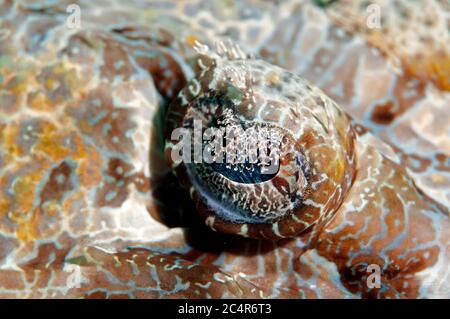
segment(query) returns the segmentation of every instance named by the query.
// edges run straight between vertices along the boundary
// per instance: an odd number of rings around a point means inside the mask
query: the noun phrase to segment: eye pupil
[[[278,174],[279,165],[275,171],[268,172],[264,171],[263,167],[258,163],[251,163],[247,161],[243,163],[238,163],[234,164],[226,163],[216,163],[206,164],[214,171],[237,183],[248,184],[255,184],[264,182],[270,180]]]

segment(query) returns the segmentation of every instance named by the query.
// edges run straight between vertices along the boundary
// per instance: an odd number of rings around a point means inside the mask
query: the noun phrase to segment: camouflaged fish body
[[[225,41],[210,53],[195,40],[212,45],[216,37],[199,33],[195,21],[186,22],[192,8],[181,4],[145,4],[138,2],[128,7],[112,6],[99,15],[95,5],[82,2],[83,28],[67,29],[63,4],[55,6],[5,2],[1,8],[0,76],[0,297],[69,297],[212,298],[233,297],[268,298],[450,297],[449,257],[450,227],[445,191],[439,192],[442,187],[425,183],[427,175],[415,176],[409,155],[393,140],[393,148],[355,122],[344,110],[314,85],[326,89],[331,84],[324,79],[309,82],[294,73],[317,76],[297,59],[275,60],[300,51],[287,47],[278,56],[262,46],[257,55],[289,70],[246,55],[237,47]],[[280,160],[280,169],[270,179],[262,181],[257,173],[244,183],[223,167],[174,162],[170,155],[174,143],[169,137],[175,127],[191,127],[192,119],[200,119],[205,127],[218,127],[217,117],[256,131],[267,127],[285,137],[286,156]],[[357,40],[335,37],[329,21],[319,26],[332,38],[325,41],[340,46],[344,66],[355,54],[372,54]],[[295,1],[282,5],[322,16],[318,8]],[[381,270],[380,288],[368,285],[371,265]],[[310,26],[304,15],[306,26],[287,16],[284,27],[294,23],[296,30]],[[419,146],[435,155],[439,166],[442,156],[421,142]],[[345,99],[350,79],[342,78],[346,85],[341,100]],[[304,59],[318,53],[303,49]],[[382,70],[384,58],[373,55]],[[303,72],[294,72],[296,62]],[[249,40],[247,47],[259,47]],[[179,178],[181,189],[171,172]]]
[[[320,256],[335,262],[338,272],[353,277],[355,284],[348,286],[349,291],[368,297],[446,296],[449,288],[448,267],[448,254],[449,226],[448,211],[420,192],[404,169],[390,160],[383,150],[372,146],[373,141],[360,139],[355,126],[339,106],[307,81],[287,71],[259,60],[228,57],[224,60],[219,57],[212,62],[201,62],[205,69],[199,77],[191,80],[170,108],[168,118],[168,132],[177,127],[192,127],[193,118],[202,121],[205,128],[217,125],[214,119],[220,118],[230,110],[239,123],[246,123],[246,128],[263,123],[283,132],[284,141],[293,147],[281,158],[278,172],[269,181],[251,184],[234,182],[228,178],[226,171],[202,173],[202,169],[194,168],[182,161],[174,162],[167,156],[174,170],[190,193],[205,224],[214,230],[252,238],[273,240],[301,237],[305,242],[303,249],[316,251]],[[382,287],[377,291],[367,287],[367,267],[372,264],[379,265],[384,272]],[[429,278],[426,284],[419,274],[430,266],[438,276]],[[304,156],[309,167],[307,170],[294,159],[298,156]],[[235,216],[222,212],[227,210],[249,217],[240,221]],[[172,154],[173,143],[168,139],[166,154]],[[306,177],[306,185],[299,189],[299,180]],[[230,87],[240,92],[229,97]],[[275,216],[261,222],[258,216]],[[291,199],[300,199],[298,203]]]

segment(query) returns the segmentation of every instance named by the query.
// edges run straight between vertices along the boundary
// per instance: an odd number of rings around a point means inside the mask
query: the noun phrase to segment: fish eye
[[[343,199],[352,181],[354,172],[351,163],[355,160],[352,150],[354,135],[348,119],[333,101],[300,77],[260,60],[237,59],[233,60],[216,60],[197,77],[190,81],[169,108],[166,135],[166,159],[183,185],[189,192],[204,223],[215,231],[260,239],[276,239],[292,237],[318,223],[324,223]],[[182,128],[187,134],[182,138],[173,133]]]

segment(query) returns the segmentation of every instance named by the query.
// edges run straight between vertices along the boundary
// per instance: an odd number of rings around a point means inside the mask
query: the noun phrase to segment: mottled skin
[[[215,230],[260,239],[302,238],[305,252],[313,251],[335,264],[339,273],[347,279],[343,284],[351,292],[363,297],[413,297],[448,296],[450,279],[448,274],[450,229],[448,211],[420,192],[403,168],[389,160],[383,152],[371,146],[371,141],[358,138],[356,131],[347,115],[332,101],[310,84],[290,73],[261,61],[245,60],[216,57],[214,62],[201,60],[205,70],[199,77],[190,82],[171,106],[168,117],[168,132],[181,125],[182,121],[193,114],[204,121],[204,126],[208,127],[210,112],[213,118],[220,116],[224,109],[230,108],[244,121],[269,123],[286,129],[303,150],[311,169],[312,177],[308,182],[311,186],[311,192],[303,197],[300,205],[292,209],[291,214],[279,220],[262,223],[236,223],[219,215],[209,196],[202,196],[208,191],[194,183],[183,162],[173,162],[172,167],[190,192],[200,214],[208,226]],[[209,98],[210,104],[204,102],[198,106],[195,101],[206,95],[227,95],[231,86],[241,91],[240,98],[231,105]],[[366,282],[369,264],[378,264],[383,270],[382,286],[379,290],[368,289]],[[254,201],[269,211],[274,208],[266,206],[264,190],[254,191],[242,185],[237,191],[259,199]],[[200,178],[206,179],[206,183],[223,184],[221,193],[225,193],[230,187],[229,183],[208,175]],[[271,179],[273,193],[283,192],[278,186],[286,180],[275,177]],[[218,197],[223,206],[233,199],[226,197]],[[419,274],[423,271],[428,272],[428,282]],[[167,155],[171,154],[172,144],[168,143]],[[233,78],[231,74],[246,74],[239,78]],[[280,172],[286,164],[281,160]],[[254,184],[255,190],[261,184]]]
[[[274,298],[449,297],[449,227],[448,206],[449,136],[413,120],[428,113],[430,107],[438,110],[449,100],[446,91],[435,88],[428,78],[394,72],[384,56],[375,52],[356,34],[353,38],[333,26],[322,11],[308,3],[286,2],[277,9],[271,4],[256,4],[251,12],[222,3],[204,5],[197,9],[195,2],[184,4],[135,4],[107,7],[98,17],[95,5],[82,2],[83,26],[80,30],[65,27],[65,6],[5,2],[1,4],[0,61],[0,297],[118,297],[171,298],[270,297]],[[182,119],[189,104],[183,103],[183,94],[191,102],[208,90],[221,90],[233,84],[245,97],[226,106],[234,108],[236,116],[252,123],[263,122],[288,132],[290,143],[296,140],[311,166],[310,190],[300,204],[275,224],[238,224],[218,218],[192,186],[181,165],[165,164],[163,132]],[[197,39],[209,43],[230,36],[250,52],[293,73],[261,61],[230,53],[199,55],[192,47]],[[400,104],[399,115],[366,118],[379,103],[392,98]],[[382,267],[382,288],[369,288],[366,284],[368,263]],[[68,265],[80,265],[83,282],[78,289],[67,285],[73,278],[63,268]],[[238,79],[224,80],[227,65],[238,70]],[[348,117],[342,107],[373,131],[374,135]],[[250,36],[252,24],[264,25],[264,32]],[[187,192],[180,188],[168,169],[174,168]],[[207,230],[205,223],[214,229],[243,236],[224,235]],[[418,90],[400,99],[413,82]],[[207,21],[221,21],[224,14],[228,20],[208,28]],[[256,99],[253,112],[246,111],[252,96]],[[445,121],[445,109],[431,119]],[[340,104],[335,103],[313,85],[318,85]],[[339,55],[339,59],[325,59],[326,54]],[[235,190],[248,191],[243,185],[234,185]],[[173,100],[167,120],[165,115],[169,102]],[[298,73],[310,80],[312,84],[293,74]],[[281,180],[270,182],[277,190]],[[378,77],[377,86],[366,85]],[[231,32],[236,27],[249,32]],[[342,91],[334,89],[342,83]]]

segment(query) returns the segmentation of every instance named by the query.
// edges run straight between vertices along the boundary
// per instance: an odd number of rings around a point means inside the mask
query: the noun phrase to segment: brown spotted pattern
[[[290,0],[279,3],[246,1],[130,1],[127,5],[111,0],[111,6],[89,1],[4,1],[0,4],[0,297],[119,298],[399,298],[450,297],[449,254],[450,152],[448,74],[448,29],[444,29],[449,8],[444,1],[432,1],[427,10],[418,10],[404,1],[382,4],[382,12],[395,12],[382,20],[382,32],[361,29],[366,5],[338,1],[323,10],[310,1]],[[191,103],[205,91],[236,87],[240,102],[233,101],[233,118],[250,123],[260,122],[288,135],[288,144],[310,164],[311,175],[300,202],[275,223],[249,224],[225,221],[209,206],[180,165],[166,165],[164,130],[180,122],[196,104],[204,114],[214,115],[209,103]],[[281,185],[288,175],[284,174],[264,185],[248,187],[227,181],[227,188],[238,194],[262,190],[267,206],[284,199]],[[391,34],[402,33],[405,24],[421,31],[409,42],[421,44],[408,55],[394,47]],[[81,9],[81,29],[68,29],[66,6],[77,2]],[[381,268],[381,288],[369,288],[367,266],[375,263]],[[226,43],[210,54],[192,49],[198,40],[213,49],[216,39]],[[259,58],[249,58],[241,52],[222,54],[234,47],[225,40],[233,39],[243,50]],[[288,156],[282,164],[286,171],[301,172]],[[395,11],[412,12],[401,15],[406,22],[398,24]],[[170,170],[174,168],[185,189],[179,187]],[[428,29],[433,40],[419,38]],[[338,17],[343,14],[349,17],[347,26]],[[167,106],[172,101],[170,118],[166,121]],[[218,179],[214,187],[223,187],[225,179]],[[73,282],[78,273],[82,281]],[[249,202],[258,203],[258,195]]]

